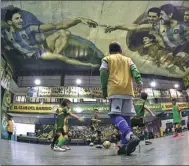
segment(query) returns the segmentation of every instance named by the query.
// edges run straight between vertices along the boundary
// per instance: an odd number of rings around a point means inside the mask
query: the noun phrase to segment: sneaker
[[[177,137],[178,135],[178,133],[174,133],[173,138]]]
[[[65,146],[60,147],[63,149],[70,150],[71,150],[71,148],[65,145]]]
[[[126,154],[126,150],[124,149],[126,149],[126,145],[121,146],[123,147],[120,146],[119,150],[117,152],[118,155],[125,155]]]
[[[116,146],[119,148],[122,146],[118,143]]]
[[[118,155],[127,155],[126,146],[128,145],[123,145],[122,147],[120,146],[119,150],[117,152]],[[135,151],[137,149],[135,148],[134,148],[131,153]]]
[[[136,136],[133,134],[130,136],[130,139],[127,144],[125,149],[126,151],[126,155],[130,155],[132,153],[136,150],[136,148],[140,142],[140,139]]]
[[[181,132],[181,136],[184,136],[184,132]]]
[[[98,145],[95,147],[100,149],[103,148],[103,146],[98,144]]]
[[[64,152],[66,151],[66,149],[56,146],[54,146],[53,150],[55,151],[59,151]]]
[[[153,143],[150,141],[145,141],[145,145],[149,145]]]
[[[94,143],[92,142],[88,145],[90,146],[94,146]]]

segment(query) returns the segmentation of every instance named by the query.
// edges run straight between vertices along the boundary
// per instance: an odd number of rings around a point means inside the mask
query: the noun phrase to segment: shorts
[[[131,99],[127,99],[115,98],[111,98],[110,100],[109,98],[110,108],[110,112],[108,114],[110,115],[115,114],[127,116],[134,116],[136,115],[135,110],[133,103],[133,100]]]
[[[136,126],[140,127],[144,127],[145,125],[145,123],[144,118],[137,118],[135,117],[131,119],[131,127],[136,127]]]
[[[93,132],[94,135],[98,136],[102,136],[102,132],[100,130],[96,129],[92,126],[91,127],[91,128]]]
[[[56,133],[62,133],[63,136],[68,134],[68,132],[65,132],[63,128],[60,128],[56,130]]]
[[[46,50],[48,49],[37,49],[37,50],[32,56],[32,58],[38,59],[42,57],[42,53],[43,54],[50,51]]]
[[[177,122],[175,123],[172,124],[177,128],[182,126],[181,122]]]
[[[38,48],[34,54],[33,53],[32,58],[38,59],[42,57],[42,53],[43,54],[47,52],[49,52],[47,42],[46,44],[46,40],[41,44],[43,44],[43,48]]]

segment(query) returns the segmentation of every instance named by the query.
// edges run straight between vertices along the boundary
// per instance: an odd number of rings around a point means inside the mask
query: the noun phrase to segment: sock
[[[64,145],[68,142],[68,138],[61,137],[58,141],[57,146],[60,147]]]
[[[110,115],[110,117],[114,123],[119,129],[121,133],[121,142],[122,144],[126,144],[128,142],[126,141],[130,139],[130,137],[131,133],[132,135],[131,129],[126,120],[125,118],[124,120],[124,117],[120,115]]]
[[[121,134],[121,146],[126,145],[128,141],[127,140],[125,136],[126,135]]]
[[[124,118],[128,124],[128,125],[131,129],[131,118],[128,116],[124,116]]]
[[[175,128],[175,133],[178,133],[178,128]]]
[[[52,144],[53,147],[54,145],[57,141],[59,136],[57,133],[54,137]]]
[[[97,143],[99,146],[101,143],[101,139],[99,137]]]
[[[178,129],[178,133],[182,133],[182,127],[181,127],[179,128]]]
[[[121,137],[121,146],[126,145],[128,141],[127,140],[125,136],[125,135],[122,134]],[[124,118],[128,124],[128,125],[131,129],[131,122],[130,117],[126,116],[124,116]]]

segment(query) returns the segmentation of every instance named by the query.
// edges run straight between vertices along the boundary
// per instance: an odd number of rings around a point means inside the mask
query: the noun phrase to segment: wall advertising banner
[[[14,113],[55,113],[55,112],[53,108],[57,107],[57,105],[49,104],[12,104],[12,105],[9,111],[13,112]],[[107,103],[105,104],[73,104],[71,110],[72,112],[79,113],[90,113],[94,111],[94,109],[98,109],[100,113],[101,112],[108,112],[109,110],[109,104]],[[156,111],[161,111],[161,105],[159,104],[149,104],[147,105],[151,110]]]
[[[8,136],[7,135],[6,127],[7,127],[8,118],[7,113],[9,110],[11,103],[11,95],[12,95],[10,91],[6,90],[5,91],[2,99],[1,106],[1,111],[0,109],[1,113],[1,138],[3,139],[7,139]]]
[[[95,98],[101,98],[102,96],[102,92],[101,88],[94,88],[96,87],[89,88],[77,87],[73,87],[69,86],[71,87],[34,87],[28,88],[27,96],[30,97],[64,97],[79,97],[88,98],[86,97]]]
[[[2,57],[1,59],[1,63],[0,70],[1,68],[0,73],[0,78],[1,80],[4,74],[6,62]]]
[[[9,89],[10,85],[10,80],[12,79],[13,71],[11,67],[8,63],[6,65],[6,61],[2,58],[1,65],[1,70],[3,71],[0,71],[1,81],[1,86],[6,89]]]
[[[161,104],[162,110],[166,111],[167,110],[171,110],[172,108],[172,103],[163,103],[165,104]],[[187,102],[177,102],[177,105],[182,109],[189,108],[189,106]]]
[[[26,113],[54,113],[56,112],[52,109],[58,105],[46,104],[12,104],[10,110],[12,112],[14,112],[19,113],[17,112]]]

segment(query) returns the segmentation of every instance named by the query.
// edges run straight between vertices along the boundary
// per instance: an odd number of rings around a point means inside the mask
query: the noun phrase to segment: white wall
[[[35,133],[35,124],[28,124],[18,123],[14,123],[15,131],[16,135],[21,135],[19,134],[26,135],[27,135],[27,132]]]

